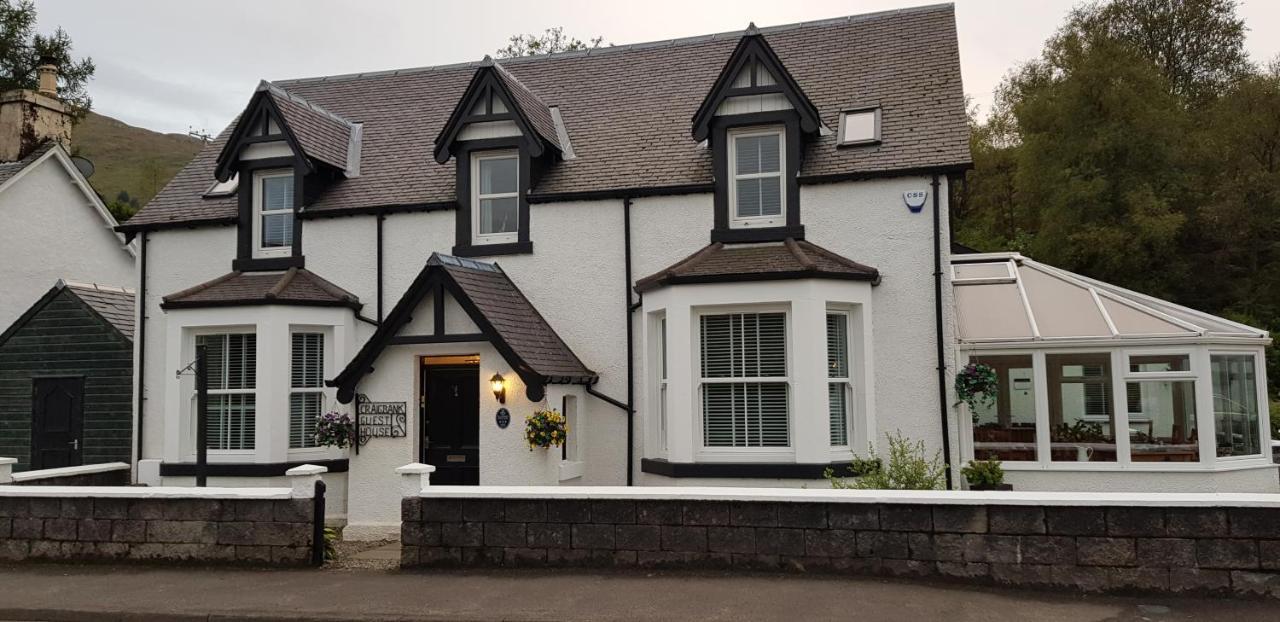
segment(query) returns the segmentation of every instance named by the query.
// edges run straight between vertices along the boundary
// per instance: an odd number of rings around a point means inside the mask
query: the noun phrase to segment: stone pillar
[[[18,461],[14,458],[8,457],[0,457],[0,484],[12,484],[12,472],[13,466]]]
[[[305,464],[287,470],[286,474],[290,479],[293,498],[313,498],[315,494],[315,483],[321,480],[321,474],[327,472],[327,468],[317,465]]]
[[[401,496],[406,497],[415,497],[429,486],[430,475],[437,469],[432,465],[420,463],[411,463],[394,469],[396,473],[401,476]]]

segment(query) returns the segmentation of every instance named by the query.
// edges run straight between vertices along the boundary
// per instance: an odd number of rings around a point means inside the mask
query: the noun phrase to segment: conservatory
[[[1270,453],[1264,348],[1271,343],[1267,332],[1049,266],[1014,253],[954,255],[951,267],[956,309],[958,370],[972,364],[988,378],[994,373],[996,389],[960,408],[959,433],[962,459],[1000,459],[1016,488],[1280,492]]]

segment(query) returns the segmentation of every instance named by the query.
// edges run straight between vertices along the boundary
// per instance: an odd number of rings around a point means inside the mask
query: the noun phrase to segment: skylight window
[[[225,182],[216,182],[203,194],[203,198],[212,198],[230,196],[236,194],[238,187],[238,172]]]
[[[858,145],[879,143],[881,134],[880,111],[879,107],[862,109],[846,110],[841,113],[838,133],[840,145]]]

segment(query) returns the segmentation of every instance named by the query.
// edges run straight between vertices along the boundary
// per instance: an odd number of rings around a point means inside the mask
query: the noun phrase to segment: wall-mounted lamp
[[[505,379],[501,374],[496,373],[490,378],[491,388],[496,399],[501,403],[505,403]]]

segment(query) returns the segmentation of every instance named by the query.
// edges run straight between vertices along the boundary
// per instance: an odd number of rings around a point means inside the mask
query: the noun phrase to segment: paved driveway
[[[881,620],[966,622],[1039,621],[1085,622],[1111,620],[1219,620],[1237,622],[1280,619],[1280,603],[1269,602],[1149,597],[1081,597],[1058,594],[857,578],[784,575],[732,575],[712,573],[593,573],[538,571],[431,572],[185,569],[97,566],[25,565],[0,567],[0,620],[208,620],[212,619],[429,620],[685,620],[711,621],[784,620]]]

